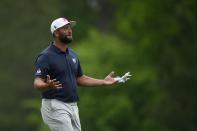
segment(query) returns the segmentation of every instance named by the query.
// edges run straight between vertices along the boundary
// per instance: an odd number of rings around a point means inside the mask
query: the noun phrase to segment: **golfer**
[[[49,127],[53,131],[81,131],[81,128],[79,116],[77,103],[79,99],[77,92],[77,85],[88,86],[95,86],[112,85],[119,82],[117,81],[119,80],[112,78],[113,72],[108,75],[103,79],[97,79],[84,75],[81,67],[80,62],[76,54],[73,50],[68,47],[68,44],[72,42],[73,39],[72,34],[72,27],[77,23],[74,21],[69,21],[64,18],[58,18],[51,23],[51,31],[54,41],[37,56],[35,67],[36,70],[35,74],[34,87],[42,92],[42,99],[41,112],[43,120]]]

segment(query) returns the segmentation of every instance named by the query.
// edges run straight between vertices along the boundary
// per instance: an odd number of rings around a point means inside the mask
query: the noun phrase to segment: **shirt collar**
[[[63,51],[58,48],[54,45],[54,42],[51,42],[50,47],[52,50],[60,54],[69,54],[69,49],[67,47],[66,52]]]

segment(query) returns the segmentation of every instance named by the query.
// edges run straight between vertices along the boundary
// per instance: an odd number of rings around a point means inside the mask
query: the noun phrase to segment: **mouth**
[[[72,38],[72,35],[68,35],[65,37],[69,38]]]

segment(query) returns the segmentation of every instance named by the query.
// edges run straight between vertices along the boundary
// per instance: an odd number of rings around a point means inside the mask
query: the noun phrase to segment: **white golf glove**
[[[128,77],[132,76],[130,74],[130,72],[126,72],[128,73],[124,73],[126,74],[121,77],[118,76],[113,79],[116,80],[117,80],[119,84],[120,83],[124,83],[131,78]]]

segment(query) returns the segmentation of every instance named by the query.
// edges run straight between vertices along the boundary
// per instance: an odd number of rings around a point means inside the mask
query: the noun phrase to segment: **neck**
[[[61,50],[61,51],[66,52],[67,47],[68,48],[67,46],[68,45],[59,41],[55,40],[54,43],[55,46]]]

